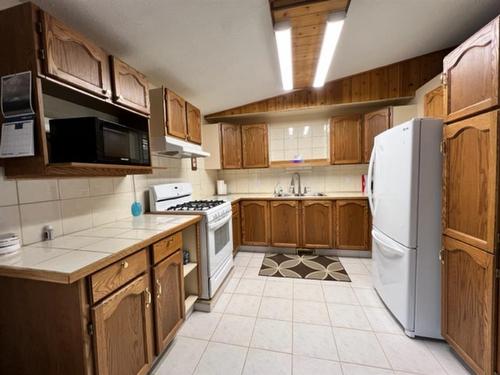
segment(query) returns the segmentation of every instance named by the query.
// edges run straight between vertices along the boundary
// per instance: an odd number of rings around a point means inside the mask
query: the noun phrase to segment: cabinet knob
[[[121,266],[123,269],[127,269],[129,265],[127,261],[122,261],[121,264]]]

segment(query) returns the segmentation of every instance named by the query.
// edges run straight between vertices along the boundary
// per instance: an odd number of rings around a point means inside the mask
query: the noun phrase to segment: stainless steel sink
[[[325,197],[326,195],[325,193],[321,192],[309,192],[311,193],[299,194],[301,195],[295,194],[291,194],[287,193],[281,194],[273,194],[274,197],[281,198],[292,198],[311,197]]]

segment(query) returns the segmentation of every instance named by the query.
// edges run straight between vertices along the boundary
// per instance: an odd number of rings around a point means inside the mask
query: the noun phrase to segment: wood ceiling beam
[[[414,96],[416,89],[434,77],[442,71],[442,60],[452,49],[445,49],[367,71],[333,81],[327,82],[323,88],[317,89],[309,88],[296,91],[210,114],[205,116],[207,121],[218,121],[227,118],[269,112],[277,112],[306,109],[322,106],[366,102],[379,100],[400,99]]]

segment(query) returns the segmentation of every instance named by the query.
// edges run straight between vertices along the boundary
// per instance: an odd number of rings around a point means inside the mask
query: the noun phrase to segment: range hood
[[[187,142],[177,138],[168,136],[162,137],[151,137],[151,150],[155,153],[168,156],[168,157],[181,159],[184,158],[195,158],[206,157],[210,156],[210,153],[203,151],[200,145],[195,144]]]

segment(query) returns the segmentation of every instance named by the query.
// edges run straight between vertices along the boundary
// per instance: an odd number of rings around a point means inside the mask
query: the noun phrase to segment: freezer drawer
[[[416,250],[407,248],[392,240],[375,229],[372,232],[373,245],[372,243],[373,261],[373,280],[375,288],[385,304],[392,313],[404,328],[407,335],[413,337],[415,328],[415,293],[416,287],[415,283],[416,267]]]

